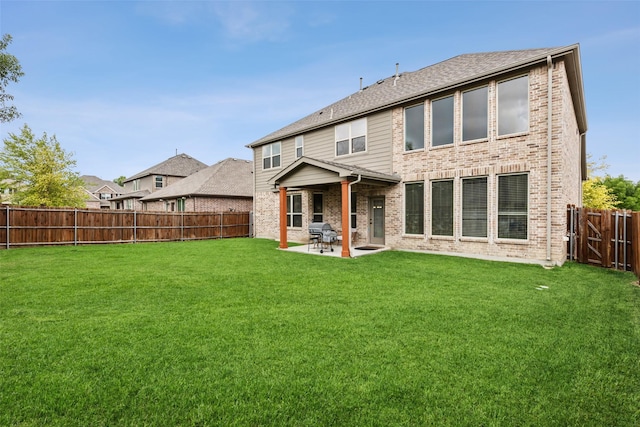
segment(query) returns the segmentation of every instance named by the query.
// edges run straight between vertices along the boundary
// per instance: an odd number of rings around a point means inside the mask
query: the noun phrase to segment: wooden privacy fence
[[[567,211],[568,237],[569,237],[567,258],[578,262],[626,271],[632,271],[640,278],[640,212],[634,212],[623,210],[601,210],[586,208],[579,208],[569,204]]]
[[[112,210],[41,208],[6,206],[0,209],[0,248],[5,249],[27,246],[150,242],[250,237],[251,212],[220,212],[216,213],[124,211]]]

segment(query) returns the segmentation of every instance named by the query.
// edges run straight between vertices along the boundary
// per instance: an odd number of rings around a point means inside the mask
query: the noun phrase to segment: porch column
[[[280,240],[279,249],[288,249],[287,238],[287,194],[286,187],[280,187],[280,191],[279,210],[280,214],[279,218],[280,222]]]
[[[342,200],[342,210],[341,214],[342,228],[342,246],[341,257],[350,257],[350,210],[349,206],[350,196],[349,191],[350,189],[348,180],[346,180],[341,182]]]

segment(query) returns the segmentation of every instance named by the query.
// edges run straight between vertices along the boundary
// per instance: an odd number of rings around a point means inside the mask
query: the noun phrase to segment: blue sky
[[[249,143],[358,90],[360,76],[365,86],[395,73],[395,64],[400,62],[400,71],[413,71],[463,53],[562,46],[580,43],[588,119],[587,148],[594,158],[606,155],[610,174],[640,181],[640,1],[531,2],[338,1],[256,2],[192,1],[58,1],[0,0],[0,33],[14,36],[8,51],[19,59],[26,76],[7,88],[23,117],[1,127],[0,138],[19,131],[26,122],[37,135],[55,135],[64,148],[74,154],[78,172],[112,180],[120,175],[131,176],[182,151],[210,165],[227,157],[251,159]]]

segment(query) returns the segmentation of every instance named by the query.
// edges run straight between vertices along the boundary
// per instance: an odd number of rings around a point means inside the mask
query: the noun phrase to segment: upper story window
[[[301,135],[295,137],[295,155],[296,159],[302,157],[304,154],[304,137]]]
[[[432,146],[435,147],[449,144],[453,144],[454,128],[454,96],[448,96],[450,97],[442,98],[431,102],[432,118]]]
[[[112,196],[112,194],[110,193],[99,193],[101,201],[102,200],[109,200]]]
[[[410,151],[424,148],[424,104],[420,104],[411,107],[405,108],[404,112],[405,122],[405,151]]]
[[[497,84],[498,136],[526,132],[529,127],[529,101],[528,97],[529,91],[528,76],[524,76],[501,82]]]
[[[462,141],[469,141],[483,139],[487,139],[488,119],[488,87],[483,87],[463,92],[462,97]]]
[[[157,174],[154,178],[155,182],[155,188],[162,188],[163,186],[163,177],[158,175]]]
[[[135,180],[134,179],[132,183],[133,187],[133,191],[137,191],[140,190],[140,180],[138,179]]]
[[[367,123],[366,118],[357,120],[336,126],[335,129],[336,151],[337,156],[345,155],[360,152],[366,151],[366,133]]]
[[[262,146],[263,169],[267,169],[276,168],[280,167],[281,163],[281,141]]]

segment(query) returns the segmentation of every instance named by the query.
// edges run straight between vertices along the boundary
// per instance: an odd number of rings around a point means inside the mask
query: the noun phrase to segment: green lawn
[[[391,251],[355,259],[339,259],[278,251],[276,241],[236,239],[217,241],[0,250],[0,425],[157,426],[189,425],[290,426],[419,426],[636,426],[640,424],[640,291],[633,275],[573,264],[550,270],[541,267]]]

